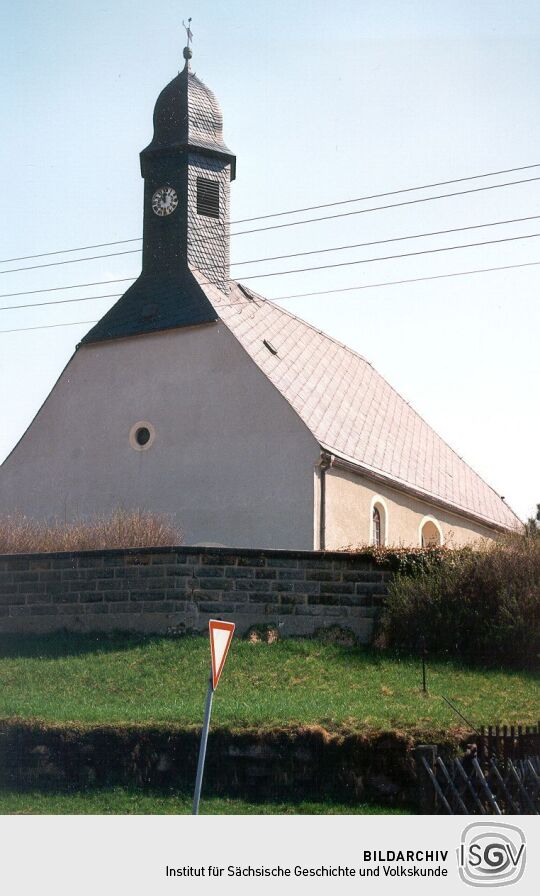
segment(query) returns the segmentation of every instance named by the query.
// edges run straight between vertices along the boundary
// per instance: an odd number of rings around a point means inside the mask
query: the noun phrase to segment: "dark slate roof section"
[[[125,337],[168,329],[213,322],[217,320],[217,314],[213,306],[189,270],[181,277],[166,277],[162,275],[158,277],[142,274],[120,299],[86,335],[81,341],[80,345],[106,340]]]
[[[187,147],[201,151],[209,155],[227,159],[231,164],[231,180],[235,177],[236,158],[223,141],[223,120],[221,111],[214,94],[189,68],[188,64],[162,91],[157,100],[154,111],[154,135],[150,144],[142,151],[141,156],[146,156],[173,149],[182,149]]]

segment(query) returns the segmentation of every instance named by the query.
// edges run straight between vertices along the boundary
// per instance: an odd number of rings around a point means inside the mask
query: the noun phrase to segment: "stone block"
[[[249,591],[251,593],[268,591],[269,586],[267,581],[259,579],[253,579],[245,580],[241,579],[236,581],[235,586],[237,592]]]
[[[151,564],[158,566],[175,566],[180,562],[176,552],[166,551],[167,552],[153,554],[151,558]],[[187,559],[184,555],[183,559],[184,563]]]
[[[86,591],[90,592],[96,590],[96,580],[91,580],[83,579],[77,582],[77,590],[80,592]],[[52,589],[47,589],[50,591]]]
[[[0,594],[0,605],[13,605],[22,604],[26,603],[26,594],[9,591],[4,594]]]
[[[201,613],[207,613],[219,615],[223,610],[223,605],[219,602],[200,602],[198,606]],[[225,611],[230,611],[230,606]]]
[[[160,566],[142,566],[139,570],[139,579],[150,579],[161,578],[163,574]]]
[[[342,574],[339,572],[323,569],[308,569],[306,572],[306,580],[311,581],[316,581],[321,583],[330,582],[340,582],[342,579]]]
[[[111,607],[110,612],[116,614],[133,614],[138,614],[142,612],[142,603],[128,602],[120,602],[116,603]]]
[[[43,559],[39,558],[29,560],[29,568],[32,570],[36,570],[40,571],[47,570],[51,569],[51,565],[52,561],[49,559]]]
[[[254,568],[259,568],[264,567],[268,564],[265,555],[257,556],[245,556],[239,555],[237,559],[237,566],[250,566]]]
[[[229,591],[233,589],[234,583],[231,579],[221,578],[208,578],[210,579],[199,578],[196,588],[204,591],[209,590]]]
[[[253,578],[255,577],[255,569],[251,567],[242,567],[235,566],[231,567],[227,567],[225,570],[225,576],[232,579]]]
[[[175,608],[174,602],[170,601],[161,601],[156,603],[150,602],[151,603],[144,602],[142,609],[143,613],[146,612],[154,613],[159,612],[170,613],[174,612]]]
[[[84,611],[86,615],[101,615],[109,613],[109,605],[101,603],[102,604],[88,604],[84,606]]]
[[[79,593],[66,590],[65,589],[52,597],[48,595],[42,595],[41,597],[47,602],[52,602],[56,604],[71,604],[79,602]],[[40,596],[39,595],[35,595],[32,600],[37,603]]]
[[[165,592],[161,591],[134,591],[130,593],[130,600],[133,602],[137,602],[141,601],[145,602],[156,601],[161,601],[165,600],[167,596]]]
[[[294,569],[288,569],[278,568],[278,579],[286,581],[287,580],[305,580],[305,570],[300,568]]]
[[[321,594],[330,595],[340,595],[355,594],[355,585],[352,583],[340,582],[342,583],[325,583],[321,584],[320,591]]]
[[[354,571],[347,571],[343,573],[343,581],[354,583],[365,583],[382,582],[382,573],[378,572]]]
[[[81,556],[79,560],[79,564],[81,568],[88,569],[102,568],[104,565],[104,556]]]
[[[152,554],[147,554],[140,552],[142,553],[130,554],[126,554],[124,562],[126,567],[133,566],[145,566],[150,565],[152,558]]]
[[[326,606],[338,605],[341,603],[341,599],[339,595],[323,594],[318,595],[308,595],[308,604],[315,606],[315,605]]]
[[[57,615],[59,611],[57,605],[41,605],[37,604],[33,605],[29,608],[31,611],[31,615],[36,616],[53,616]]]
[[[36,571],[28,571],[18,571],[14,572],[13,577],[14,582],[19,583],[26,583],[37,582],[40,580],[40,576],[46,576],[52,573],[41,573],[41,574]],[[56,573],[59,581],[60,579],[60,573]]]
[[[253,592],[248,595],[250,604],[273,603],[277,605],[279,600],[278,595],[268,592]]]
[[[320,591],[320,584],[317,582],[306,582],[297,582],[293,583],[293,590],[295,593],[316,594]]]
[[[296,569],[299,567],[299,560],[287,557],[268,557],[266,564],[269,568],[273,568]]]
[[[224,577],[225,573],[225,569],[223,565],[208,566],[200,565],[193,568],[193,573],[194,577],[207,579],[212,578],[220,579]]]
[[[263,580],[272,580],[277,578],[278,571],[279,570],[265,567],[263,568],[255,569],[255,578]]]
[[[331,559],[315,554],[311,557],[304,557],[299,560],[299,567],[307,570],[331,571],[333,568],[333,563]]]

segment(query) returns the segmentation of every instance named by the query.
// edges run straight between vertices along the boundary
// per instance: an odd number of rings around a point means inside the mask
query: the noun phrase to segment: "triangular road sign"
[[[209,627],[211,651],[212,685],[214,691],[219,681],[234,632],[235,628],[235,624],[231,622],[220,621],[216,620],[209,620]]]

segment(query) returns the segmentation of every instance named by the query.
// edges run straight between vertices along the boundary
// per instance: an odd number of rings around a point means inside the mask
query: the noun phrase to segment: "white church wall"
[[[112,511],[113,507],[141,508],[173,515],[184,530],[186,544],[209,543],[238,547],[313,549],[314,465],[320,452],[315,440],[284,399],[257,368],[224,324],[218,323],[82,346],[75,354],[27,432],[0,469],[0,514],[19,511],[40,519],[69,519]],[[154,431],[149,449],[133,448],[133,426],[148,421]]]
[[[472,543],[482,538],[492,539],[497,537],[497,531],[428,503],[422,501],[390,487],[340,468],[332,467],[326,472],[326,495],[325,508],[326,530],[326,548],[333,551],[351,545],[370,544],[372,539],[372,515],[374,499],[381,498],[385,512],[384,524],[386,543],[390,545],[419,546],[421,527],[426,518],[433,519],[438,523],[443,535],[444,543],[451,547]]]

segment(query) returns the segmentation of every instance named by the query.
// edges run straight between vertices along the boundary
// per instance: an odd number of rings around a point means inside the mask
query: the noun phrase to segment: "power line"
[[[132,281],[137,278],[129,277],[131,278],[122,278],[91,282],[80,284],[75,284],[64,286],[60,286],[48,288],[42,288],[34,290],[26,291],[4,294],[0,294],[0,298],[9,298],[18,296],[69,290],[67,289],[84,288],[89,286],[106,285],[113,283]]]
[[[25,309],[29,308],[50,306],[52,305],[76,303],[105,298],[119,298],[123,293],[118,294],[113,294],[97,295],[85,297],[80,297],[69,299],[52,300],[43,302],[33,303],[29,303],[18,305],[4,306],[0,306],[0,311]]]
[[[0,275],[8,274],[22,271],[40,269],[55,266],[84,262],[130,254],[140,253],[140,249],[134,249],[111,253],[103,254],[77,259],[71,259],[60,261],[45,263],[37,265],[26,266],[15,269],[10,269],[6,271],[0,271]]]
[[[0,264],[18,261],[69,253],[79,251],[84,251],[97,248],[101,248],[135,242],[140,242],[143,238],[130,238],[132,239],[127,239],[89,245],[70,248],[63,250],[56,250],[16,257],[9,258],[0,260]]]
[[[389,286],[401,285],[442,279],[523,268],[540,265],[540,261],[529,262],[447,273],[436,275],[359,285],[334,289],[315,291],[275,297],[269,301],[274,302],[297,298],[312,297],[316,296],[378,288]],[[4,330],[0,330],[0,334],[5,333],[11,333],[68,326],[97,323],[96,319],[91,321],[81,321],[48,325],[42,325]],[[244,305],[244,302],[219,303],[216,309],[238,305]],[[19,307],[38,307],[42,305],[57,304],[54,302],[49,302]],[[102,298],[106,296],[90,297],[91,298]]]
[[[470,180],[511,173],[530,169],[540,167],[540,162],[535,164],[523,166],[454,179],[437,182],[406,188],[401,188],[396,190],[328,203],[273,213],[250,218],[246,218],[231,222],[231,224],[237,224],[297,213],[309,211],[379,198],[415,191],[464,182]]]
[[[290,258],[360,248],[389,243],[430,237],[465,231],[535,220],[539,219],[540,215],[533,215],[524,217],[491,222],[420,233],[358,243],[293,253],[234,262],[230,265],[233,267],[241,265],[260,263],[268,261],[284,260]]]
[[[342,267],[411,257],[428,254],[432,254],[481,246],[504,243],[517,240],[535,238],[540,236],[540,233],[510,237],[495,240],[491,240],[431,249],[419,250],[414,252],[397,254],[385,256],[379,256],[371,258],[325,265],[260,274],[251,275],[246,277],[242,276],[242,280],[246,280],[259,279],[290,274]],[[201,285],[211,285],[210,280]]]
[[[91,321],[79,321],[67,323],[34,326],[32,327],[17,328],[8,330],[0,330],[0,334],[5,334],[28,331],[64,327],[69,326],[93,324],[97,323],[96,319]]]
[[[441,279],[472,275],[491,272],[495,272],[540,265],[540,261],[534,261],[532,262],[520,263],[508,265],[461,271],[449,273],[412,278],[368,284],[356,285],[358,286],[308,292],[275,297],[271,301],[281,301],[289,299],[308,297],[353,291],[408,284]]]
[[[229,223],[233,225],[309,211],[326,208],[395,195],[457,183],[461,183],[466,181],[522,171],[540,167],[540,162],[530,165],[522,166],[437,182],[410,187],[349,199],[272,213],[238,220]],[[84,251],[135,242],[140,242],[142,238],[127,239],[70,248],[63,250],[57,250],[16,257],[0,260],[0,264],[60,254],[65,254],[77,251]]]
[[[332,264],[296,269],[243,276],[241,280],[249,280],[317,270],[330,269],[361,264],[419,256],[482,246],[491,245],[540,237],[540,233],[536,233],[492,240],[481,241],[444,247],[422,250],[385,256],[378,256],[370,258]],[[94,299],[116,297],[122,294],[112,294],[99,296],[84,297],[68,300],[56,300],[49,302],[31,303],[20,305],[0,307],[0,311],[67,303],[74,303]],[[121,281],[113,280],[44,289],[25,292],[0,295],[3,298],[47,292],[53,292],[75,288],[82,288],[93,285],[101,285],[135,279],[133,278],[121,278]],[[201,285],[212,285],[210,281],[204,281]],[[232,277],[223,282],[236,282]],[[473,225],[477,226],[491,226],[489,225]],[[299,255],[312,253],[298,253]],[[530,216],[535,218],[540,216]],[[372,245],[368,243],[364,245]]]
[[[330,220],[382,210],[400,207],[447,198],[491,190],[511,186],[527,183],[540,180],[540,177],[535,177],[505,183],[475,188],[427,197],[363,209],[326,216],[264,227],[241,231],[231,234],[231,237],[296,226],[322,221]]]
[[[296,257],[300,256],[380,244],[408,239],[413,239],[490,226],[494,226],[536,219],[540,216],[536,215],[483,224],[475,225],[388,239],[331,248],[271,257],[235,262],[232,266]],[[400,203],[349,212],[338,215],[324,217],[264,228],[259,230],[265,230],[285,227],[325,220],[412,204],[460,195],[467,193],[489,190],[500,187],[540,180],[540,176],[522,181],[516,181],[506,184],[477,188],[470,190],[413,200]],[[76,259],[71,259],[23,267],[0,272],[0,275],[83,262],[138,253],[141,249],[133,249]],[[254,230],[237,233],[231,236],[259,232]]]

